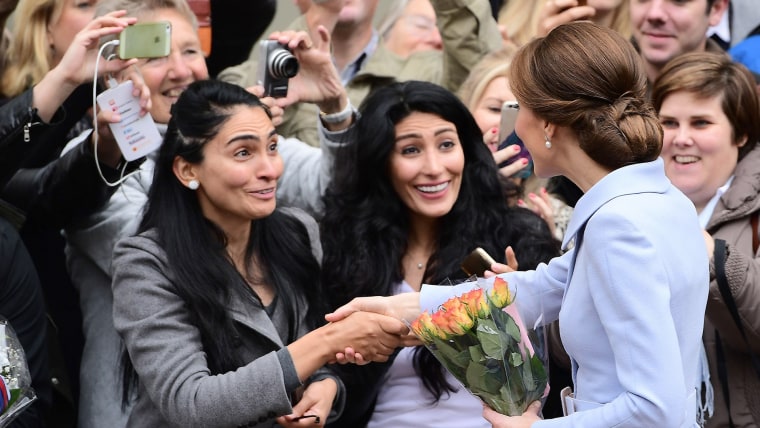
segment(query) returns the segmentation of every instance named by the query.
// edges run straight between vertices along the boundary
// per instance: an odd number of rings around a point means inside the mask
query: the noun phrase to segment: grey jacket
[[[170,426],[195,427],[277,426],[274,417],[292,412],[288,396],[300,385],[291,357],[283,341],[287,331],[287,319],[281,312],[282,305],[276,305],[271,317],[244,287],[234,289],[228,311],[240,333],[241,345],[237,350],[239,359],[249,362],[235,371],[217,375],[210,375],[199,331],[190,320],[191,315],[183,299],[176,294],[173,270],[157,240],[157,234],[152,230],[120,241],[114,251],[114,325],[123,339],[139,377],[139,395],[129,418],[128,426],[145,428]],[[315,221],[307,216],[299,215],[309,230],[315,255],[321,256]],[[343,389],[340,380],[322,370],[314,375],[318,378],[333,377]],[[342,411],[343,395],[340,391],[336,403],[337,411]],[[308,332],[301,328],[300,336]]]
[[[752,254],[752,230],[750,226],[750,216],[760,210],[760,143],[740,161],[735,170],[733,181],[716,206],[706,229],[716,239],[723,239],[727,242],[728,255],[725,265],[726,276],[746,333],[756,355],[760,356],[760,270],[760,254]],[[715,415],[707,421],[706,427],[728,427],[728,413],[718,374],[715,332],[719,332],[725,357],[732,419],[737,428],[760,427],[760,380],[752,365],[746,346],[720,294],[717,283],[714,279],[714,260],[711,259],[711,282],[707,305],[703,339],[708,356],[711,379],[715,394]]]
[[[86,347],[82,356],[82,366],[89,368],[82,372],[79,417],[80,428],[97,428],[102,427],[119,428],[124,426],[126,418],[121,409],[118,382],[118,374],[114,368],[118,364],[120,353],[120,340],[113,326],[112,312],[111,273],[114,247],[117,241],[136,232],[153,178],[154,160],[148,157],[139,169],[139,173],[128,178],[111,197],[105,207],[66,229],[67,247],[67,266],[74,285],[79,293]],[[325,140],[317,149],[294,139],[280,138],[278,149],[286,168],[278,183],[277,197],[278,205],[297,207],[316,217],[320,216],[323,209],[321,197],[330,180],[334,154],[338,150],[343,132],[332,133],[320,128]]]

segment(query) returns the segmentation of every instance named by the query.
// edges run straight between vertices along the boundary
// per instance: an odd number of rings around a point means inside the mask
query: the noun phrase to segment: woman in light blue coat
[[[666,179],[660,154],[662,133],[655,113],[645,99],[646,80],[637,55],[628,42],[614,31],[584,21],[559,26],[547,36],[530,42],[517,55],[510,69],[510,82],[520,107],[515,130],[534,158],[536,174],[541,177],[565,175],[585,192],[578,202],[563,242],[563,247],[574,241],[573,249],[532,271],[500,274],[517,290],[517,302],[526,325],[532,325],[543,312],[544,323],[560,319],[560,334],[572,362],[574,393],[565,398],[566,417],[548,420],[539,419],[540,403],[534,403],[522,416],[506,417],[486,408],[483,415],[496,427],[696,427],[698,366],[709,277],[706,252],[694,205]],[[331,316],[332,321],[354,310],[373,310],[408,318],[426,309],[433,309],[464,287],[438,287],[425,285],[418,300],[403,296],[354,301]],[[504,272],[507,266],[493,265],[494,272]]]

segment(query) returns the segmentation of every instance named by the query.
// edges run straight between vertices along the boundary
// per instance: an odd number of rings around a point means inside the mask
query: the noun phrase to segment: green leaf
[[[474,346],[470,346],[469,350],[470,354],[470,357],[473,362],[482,362],[486,359],[481,347],[478,345],[472,345]]]
[[[521,354],[517,352],[511,352],[509,356],[509,362],[511,366],[516,367],[517,367],[523,364],[523,360]]]
[[[462,351],[454,347],[454,342],[449,341],[445,341],[438,338],[433,338],[433,344],[434,346],[429,349],[435,353],[439,353],[442,357],[452,361],[459,361],[459,355]],[[466,365],[462,365],[462,367],[466,367]]]
[[[466,375],[466,380],[465,384],[475,389],[492,394],[498,394],[501,387],[502,383],[492,376],[483,364],[475,362],[471,362],[467,368]]]
[[[522,414],[525,409],[525,403],[524,396],[519,388],[514,388],[519,385],[512,384],[505,384],[500,390],[500,396],[505,408],[504,411],[500,411],[500,413],[510,416],[517,416]]]
[[[506,316],[505,326],[504,327],[504,331],[517,343],[521,342],[521,337],[519,328],[514,320],[510,315],[505,312],[501,312]]]
[[[489,357],[503,361],[504,347],[508,345],[506,342],[503,342],[504,337],[498,329],[493,321],[488,319],[484,319],[479,322],[477,329],[477,336],[484,353]]]
[[[479,321],[476,333],[484,353],[491,358],[502,359],[503,353],[500,334],[493,321],[488,319]]]

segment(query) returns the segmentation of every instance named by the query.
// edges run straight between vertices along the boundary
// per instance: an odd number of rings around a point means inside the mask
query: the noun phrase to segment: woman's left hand
[[[541,408],[541,401],[536,401],[531,404],[521,416],[517,416],[511,417],[503,415],[484,405],[483,416],[487,421],[491,423],[493,428],[528,428],[535,422],[541,420],[538,414]]]
[[[276,421],[279,425],[286,427],[305,427],[324,426],[333,404],[338,388],[335,380],[328,378],[310,384],[304,391],[303,395],[300,401],[293,406],[293,412],[289,415],[285,415],[277,418]]]
[[[323,111],[327,111],[330,105],[322,107],[322,103],[339,105],[346,102],[347,96],[338,72],[334,65],[330,50],[330,34],[324,26],[318,26],[317,31],[317,36],[313,41],[306,32],[286,31],[272,33],[269,38],[287,46],[298,60],[299,64],[299,69],[296,75],[289,80],[289,86],[287,96],[276,100],[279,106],[284,108],[290,105],[300,102],[309,102],[318,104]]]

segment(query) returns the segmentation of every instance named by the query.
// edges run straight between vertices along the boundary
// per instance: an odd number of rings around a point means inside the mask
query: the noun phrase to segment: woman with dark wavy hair
[[[268,111],[255,96],[236,85],[210,80],[192,82],[175,103],[164,142],[159,151],[146,211],[137,235],[120,241],[115,248],[113,285],[115,326],[126,346],[139,389],[127,426],[145,427],[172,426],[230,427],[252,423],[262,426],[323,426],[331,412],[342,410],[341,382],[322,367],[347,346],[361,346],[377,360],[384,362],[398,344],[398,334],[407,331],[403,323],[388,317],[360,317],[320,327],[324,308],[319,276],[320,249],[315,221],[301,211],[276,209],[275,191],[284,166],[277,149],[278,139]]]
[[[520,105],[515,130],[532,155],[538,177],[566,176],[583,190],[563,240],[563,247],[574,241],[574,248],[529,272],[506,272],[506,267],[491,266],[518,291],[517,304],[525,325],[533,325],[541,316],[544,322],[559,320],[560,335],[571,361],[574,391],[562,393],[566,416],[549,420],[540,420],[541,402],[532,403],[523,415],[508,417],[486,408],[483,415],[497,428],[581,427],[698,427],[697,412],[701,377],[698,371],[702,329],[709,281],[707,252],[694,205],[667,179],[661,153],[663,131],[652,107],[645,98],[646,78],[638,55],[629,42],[614,31],[588,22],[578,22],[557,26],[545,37],[532,40],[517,53],[510,68],[510,86]],[[334,322],[358,310],[370,310],[407,319],[441,304],[451,295],[467,291],[469,284],[453,287],[424,286],[419,294],[357,299],[326,318]]]
[[[392,85],[378,90],[364,101],[352,135],[356,143],[344,148],[337,158],[333,181],[325,197],[326,213],[321,223],[324,252],[323,281],[334,308],[360,296],[389,295],[419,290],[422,283],[439,283],[467,279],[459,264],[475,247],[481,247],[505,263],[505,247],[510,246],[516,251],[520,268],[532,268],[558,254],[559,249],[545,222],[529,210],[508,207],[502,195],[496,166],[489,150],[482,142],[482,133],[466,107],[456,96],[439,86],[424,82],[411,81]],[[481,417],[482,405],[451,377],[424,347],[402,349],[389,365],[348,366],[342,378],[347,385],[349,403],[344,417],[335,426],[401,426],[474,427],[487,425]]]

